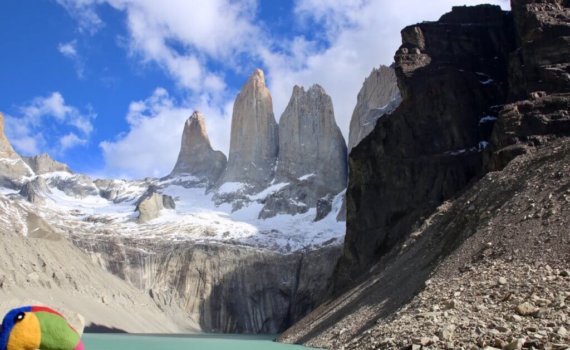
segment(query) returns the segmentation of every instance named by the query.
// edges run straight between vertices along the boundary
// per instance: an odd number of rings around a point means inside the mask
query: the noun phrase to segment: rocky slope
[[[374,129],[376,121],[384,115],[392,113],[398,106],[401,101],[400,93],[397,84],[396,74],[394,68],[382,65],[378,68],[374,68],[370,74],[365,80],[357,98],[357,102],[351,118],[349,132],[348,149],[350,150],[354,147],[366,136]]]
[[[277,158],[279,142],[278,137],[278,126],[273,113],[272,98],[266,86],[263,71],[256,69],[240,92],[235,100],[232,118],[230,149],[227,166],[220,183],[245,183],[254,189],[259,190],[267,185],[274,176],[274,169]]]
[[[0,217],[0,264],[2,268],[0,274],[0,310],[2,314],[15,306],[36,303],[48,305],[60,310],[67,310],[82,314],[88,331],[97,328],[115,329],[131,332],[186,332],[198,329],[198,325],[191,323],[176,305],[159,305],[145,293],[91,263],[89,257],[71,244],[65,236],[65,232],[57,230],[35,213],[34,207],[25,202],[0,196],[0,209],[2,213]]]
[[[196,177],[198,182],[204,181],[208,184],[214,184],[218,179],[226,167],[227,161],[226,157],[222,152],[213,150],[207,132],[204,116],[200,112],[195,111],[185,124],[181,143],[181,147],[178,159],[170,175],[172,177],[183,175],[188,175]]]
[[[335,273],[335,298],[326,303],[286,333],[283,340],[330,348],[355,349],[408,347],[413,348],[481,348],[492,346],[506,349],[535,348],[565,348],[569,347],[567,308],[569,290],[565,271],[569,268],[569,214],[568,179],[570,140],[567,75],[560,73],[567,67],[568,55],[562,56],[557,52],[567,52],[570,6],[566,1],[512,1],[512,14],[493,6],[458,7],[434,23],[422,23],[402,30],[403,44],[396,54],[396,71],[403,102],[395,112],[380,119],[372,133],[353,149],[349,160],[348,217],[345,250]],[[553,80],[545,84],[547,74]]]
[[[280,119],[279,126],[279,153],[274,182],[286,184],[272,195],[268,197],[260,214],[262,218],[272,217],[278,214],[290,214],[305,213],[311,208],[316,207],[319,199],[326,200],[330,205],[334,196],[346,188],[347,171],[346,144],[341,132],[335,121],[332,101],[323,88],[315,84],[305,92],[303,87],[295,86],[289,103]]]

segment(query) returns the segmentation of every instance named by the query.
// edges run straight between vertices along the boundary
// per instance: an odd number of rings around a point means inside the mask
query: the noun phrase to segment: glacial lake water
[[[302,346],[284,344],[273,342],[274,336],[223,335],[152,335],[108,334],[84,334],[83,339],[86,350],[198,350],[297,350],[310,349]]]

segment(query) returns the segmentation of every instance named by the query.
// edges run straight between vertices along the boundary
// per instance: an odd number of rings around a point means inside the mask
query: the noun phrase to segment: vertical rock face
[[[279,155],[275,178],[275,182],[288,184],[264,200],[264,206],[259,216],[261,218],[268,218],[280,214],[288,214],[293,215],[306,212],[311,208],[316,207],[319,200],[326,196],[331,205],[334,196],[346,188],[347,175],[346,146],[343,136],[335,121],[332,100],[320,85],[314,85],[307,92],[301,87],[295,86],[289,103],[280,120],[279,127]],[[325,214],[322,210],[316,219],[321,219]]]
[[[4,117],[2,113],[0,113],[0,186],[9,187],[20,187],[22,177],[33,175],[33,171],[30,168],[14,150],[4,132]]]
[[[276,180],[287,182],[307,175],[311,175],[316,178],[316,185],[323,188],[323,191],[336,194],[345,188],[347,176],[346,145],[341,132],[335,121],[332,101],[323,88],[318,85],[314,85],[307,91],[298,86],[294,87],[292,96],[280,120],[279,129],[279,160],[276,173]]]
[[[256,69],[238,95],[234,104],[232,120],[229,158],[226,170],[219,183],[234,182],[241,182],[251,185],[256,188],[260,188],[268,183],[273,178],[275,164],[278,152],[278,127],[273,113],[272,98],[265,84],[264,74],[260,69]]]
[[[510,94],[511,98],[518,101],[505,106],[500,113],[496,125],[493,130],[491,142],[493,153],[490,158],[489,170],[500,170],[516,156],[526,153],[556,137],[570,135],[570,3],[562,1],[525,1],[513,1],[512,7],[518,38],[519,48],[511,54],[509,77]]]
[[[200,112],[195,111],[190,118],[186,121],[182,137],[180,152],[175,166],[170,175],[172,176],[179,175],[191,175],[206,180],[210,183],[215,183],[222,173],[226,166],[227,160],[225,156],[222,152],[213,150],[207,132],[204,116]]]
[[[395,56],[398,84],[404,101],[393,114],[379,119],[374,130],[353,149],[349,158],[350,178],[347,194],[347,231],[343,256],[337,268],[336,285],[340,289],[346,286],[380,256],[413,230],[425,215],[431,213],[438,204],[452,196],[483,172],[483,153],[490,137],[488,121],[496,119],[498,112],[495,106],[504,104],[507,97],[508,56],[514,47],[512,16],[496,6],[483,5],[474,7],[457,7],[434,23],[423,23],[405,28],[402,32],[403,44]]]
[[[397,84],[396,74],[394,68],[381,65],[378,69],[375,68],[365,80],[363,85],[358,95],[357,104],[353,112],[350,124],[348,149],[350,150],[354,147],[366,136],[373,130],[376,122],[380,117],[395,110],[401,101],[400,93]]]
[[[325,297],[334,266],[331,262],[336,260],[340,252],[340,247],[328,247],[317,251],[301,252],[285,255],[266,250],[222,244],[165,243],[122,237],[86,239],[81,235],[74,238],[74,243],[91,254],[93,259],[117,276],[146,291],[161,305],[168,305],[173,300],[180,300],[189,319],[200,325],[202,331],[230,333],[276,333],[281,332],[318,305]]]
[[[31,157],[23,157],[23,159],[37,175],[39,175],[54,172],[64,172],[73,173],[68,166],[53,159],[46,153],[37,156]]]

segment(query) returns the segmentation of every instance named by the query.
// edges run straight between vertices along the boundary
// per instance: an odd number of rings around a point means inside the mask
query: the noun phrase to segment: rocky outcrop
[[[20,188],[23,177],[33,175],[33,172],[30,168],[14,150],[4,132],[4,117],[2,113],[0,113],[0,186],[14,188]]]
[[[68,166],[53,159],[46,153],[44,153],[37,156],[31,157],[23,157],[23,159],[30,167],[34,171],[36,175],[40,175],[55,172],[62,172],[73,173]]]
[[[570,5],[561,1],[549,1],[541,2],[525,0],[511,3],[516,26],[518,49],[511,54],[509,82],[511,99],[519,100],[509,104],[502,109],[492,135],[491,143],[493,152],[489,164],[490,170],[500,170],[511,160],[518,155],[531,152],[533,148],[545,144],[554,138],[570,134]]]
[[[303,87],[295,86],[289,103],[280,119],[279,130],[279,155],[275,178],[275,183],[285,183],[289,184],[265,200],[265,205],[259,217],[265,218],[280,214],[294,214],[306,212],[308,208],[315,207],[319,199],[328,195],[336,195],[346,187],[347,172],[346,155],[346,144],[341,132],[335,121],[332,100],[318,84],[305,91]]]
[[[225,169],[227,161],[226,157],[222,152],[213,150],[207,132],[205,118],[200,112],[195,111],[190,118],[186,121],[182,137],[180,152],[175,166],[170,175],[171,177],[179,175],[190,175],[196,177],[198,181],[204,180],[208,183],[214,184]]]
[[[37,204],[41,205],[41,204],[45,203],[45,194],[51,192],[46,182],[43,178],[38,176],[32,180],[24,184],[24,185],[20,191],[20,193],[25,199],[31,203]]]
[[[396,74],[394,68],[382,65],[378,68],[374,68],[370,75],[366,78],[360,91],[357,98],[357,103],[353,112],[350,123],[348,149],[350,150],[354,147],[366,136],[373,130],[377,120],[384,115],[392,112],[397,108],[401,101],[400,93],[397,84]]]
[[[155,189],[151,188],[138,200],[135,211],[139,212],[138,221],[140,223],[145,223],[159,217],[163,209],[175,209],[175,204],[174,200],[171,196],[167,195],[159,194]]]
[[[243,333],[276,333],[282,331],[301,318],[323,300],[334,268],[330,261],[335,261],[340,253],[340,247],[329,247],[316,251],[295,253],[286,255],[270,251],[224,244],[168,243],[144,240],[77,235],[73,237],[75,244],[91,254],[94,260],[109,271],[147,292],[161,305],[180,299],[189,318],[198,324],[204,332]]]
[[[273,112],[272,98],[265,84],[264,74],[260,69],[256,69],[238,95],[234,104],[232,119],[230,147],[228,163],[225,171],[219,182],[221,184],[231,182],[245,183],[258,190],[265,186],[273,179],[275,164],[278,152],[278,127]]]
[[[338,268],[337,287],[342,288],[397,242],[412,231],[419,222],[444,200],[451,197],[483,173],[483,152],[490,137],[486,120],[498,116],[494,106],[505,104],[507,96],[509,55],[514,46],[511,14],[502,11],[499,7],[482,5],[475,7],[457,7],[434,23],[423,23],[405,28],[402,32],[403,44],[395,56],[398,84],[403,97],[402,105],[393,113],[379,120],[373,132],[352,150],[350,158],[350,180],[347,192],[347,231],[344,254]]]

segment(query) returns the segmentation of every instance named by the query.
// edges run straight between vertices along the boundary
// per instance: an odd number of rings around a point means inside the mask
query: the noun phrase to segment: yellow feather
[[[41,341],[41,330],[39,321],[35,314],[29,312],[25,314],[24,319],[16,323],[10,334],[7,346],[7,350],[35,350],[39,348]]]

